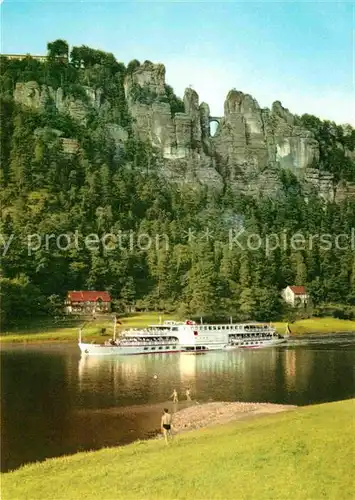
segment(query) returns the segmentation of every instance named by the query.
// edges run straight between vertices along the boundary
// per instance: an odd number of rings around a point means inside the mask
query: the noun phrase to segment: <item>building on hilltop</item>
[[[34,55],[27,53],[29,54],[1,54],[1,57],[5,57],[10,60],[16,60],[20,61],[25,59],[28,58],[28,57],[43,63],[47,62],[49,56],[45,55]],[[56,58],[54,59],[59,60],[65,61],[67,60],[66,56],[58,55],[54,57]]]
[[[10,60],[18,60],[20,61],[27,58],[27,57],[31,57],[33,59],[37,60],[41,62],[46,62],[47,60],[47,56],[45,55],[41,55],[21,54],[1,54],[2,57],[5,57]]]
[[[110,294],[106,291],[68,291],[66,300],[65,301],[65,312],[68,314],[93,314],[91,315],[110,313],[112,301]]]
[[[304,306],[308,304],[309,297],[304,286],[292,286],[288,285],[282,292],[282,296],[285,301],[293,307]]]

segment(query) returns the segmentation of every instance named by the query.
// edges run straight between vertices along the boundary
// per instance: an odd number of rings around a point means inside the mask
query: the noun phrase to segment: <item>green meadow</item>
[[[34,342],[38,341],[42,342],[46,341],[77,342],[79,329],[82,328],[82,339],[90,341],[103,341],[113,336],[113,321],[112,316],[91,321],[77,320],[66,318],[56,321],[53,320],[49,321],[35,322],[27,324],[19,324],[16,328],[3,332],[0,338],[0,342]],[[118,318],[121,325],[117,324],[117,336],[121,330],[128,328],[145,327],[149,324],[159,323],[160,320],[177,319],[173,315],[158,313],[140,313]],[[107,329],[104,335],[100,334],[103,328]]]
[[[77,500],[81,498],[88,500],[100,498],[104,500],[130,499],[135,500],[212,499],[265,500],[288,499],[299,500],[338,499],[345,500],[354,498],[354,443],[355,439],[354,400],[298,408],[285,413],[270,415],[179,435],[167,446],[163,440],[139,441],[127,446],[77,454],[28,465],[14,471],[2,475],[2,500]]]
[[[291,331],[291,335],[325,334],[334,333],[355,332],[355,321],[349,320],[339,319],[331,317],[314,318],[298,320],[288,325]],[[274,322],[273,325],[279,333],[284,334],[287,323],[285,322]]]

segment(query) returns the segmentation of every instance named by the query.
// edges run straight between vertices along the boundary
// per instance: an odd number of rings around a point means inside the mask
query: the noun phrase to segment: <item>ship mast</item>
[[[116,339],[116,333],[117,321],[117,317],[115,314],[114,321],[114,326],[113,337],[113,341],[117,340]]]

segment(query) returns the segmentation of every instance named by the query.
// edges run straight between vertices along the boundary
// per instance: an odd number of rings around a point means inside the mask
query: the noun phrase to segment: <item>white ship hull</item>
[[[230,350],[253,348],[262,348],[275,346],[285,342],[285,339],[270,339],[272,340],[252,341],[245,341],[240,344],[228,345],[221,343],[207,344],[202,346],[198,345],[190,345],[186,346],[178,345],[151,346],[141,345],[119,346],[85,343],[78,343],[79,347],[82,353],[86,355],[102,356],[103,355],[127,355],[150,354],[183,352],[193,354],[211,351]]]
[[[272,347],[272,346],[281,344],[286,342],[286,339],[271,339],[273,340],[253,341],[248,341],[239,345],[229,345],[224,349],[229,350],[241,349],[252,348],[257,348]]]
[[[118,346],[95,344],[83,343],[79,343],[79,348],[83,354],[92,355],[127,355],[163,353],[181,352],[181,347],[177,345],[175,346],[161,346],[161,348],[157,347],[154,348],[141,345],[133,346]]]

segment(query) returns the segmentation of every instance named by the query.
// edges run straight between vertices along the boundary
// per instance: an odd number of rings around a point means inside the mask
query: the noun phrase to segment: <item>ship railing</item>
[[[272,332],[261,332],[255,333],[257,332],[249,333],[244,333],[246,332],[242,333],[230,334],[229,337],[231,339],[236,338],[240,339],[241,338],[258,338],[263,337],[261,338],[267,337],[271,337],[275,334]]]
[[[170,344],[175,345],[179,342],[177,340],[167,339],[156,341],[154,341],[144,338],[140,339],[134,340],[121,340],[119,345],[126,346],[132,346],[139,344],[155,346],[160,346],[166,344]]]

